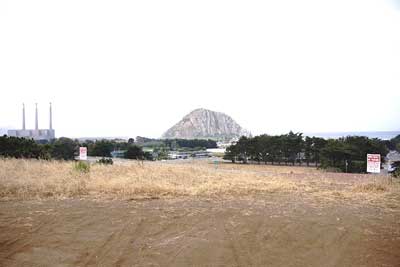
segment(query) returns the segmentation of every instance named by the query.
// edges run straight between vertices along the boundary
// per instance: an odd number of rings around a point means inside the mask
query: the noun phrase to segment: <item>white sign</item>
[[[367,154],[367,172],[372,173],[380,173],[381,159],[381,155],[379,154]]]
[[[79,159],[82,160],[87,160],[87,147],[80,147],[79,150],[80,154],[79,152]]]

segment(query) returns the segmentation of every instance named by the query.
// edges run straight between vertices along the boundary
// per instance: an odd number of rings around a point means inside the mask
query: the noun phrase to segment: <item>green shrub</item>
[[[113,160],[110,158],[101,158],[101,159],[97,161],[97,163],[102,164],[109,165],[113,165]]]
[[[392,176],[396,178],[400,178],[400,168],[397,168],[396,170],[392,172]]]
[[[366,171],[367,165],[366,161],[360,161],[354,160],[353,162],[352,160],[348,167],[348,172],[351,173],[365,173]]]
[[[394,167],[394,171],[391,173],[393,177],[398,178],[400,178],[400,161],[397,161],[393,163],[392,164],[393,169]]]
[[[143,160],[144,156],[144,151],[143,153],[142,147],[141,147],[134,145],[130,145],[127,150],[125,154],[125,158],[131,159],[142,160]]]
[[[58,159],[69,160],[73,160],[76,152],[77,151],[79,146],[78,143],[71,139],[63,137],[56,139],[52,147],[52,151],[51,153],[53,158]]]
[[[84,173],[89,173],[90,171],[90,164],[84,161],[79,161],[75,163],[74,168],[77,172]]]

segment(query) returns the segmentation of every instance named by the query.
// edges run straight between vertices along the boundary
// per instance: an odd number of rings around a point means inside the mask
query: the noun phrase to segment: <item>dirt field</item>
[[[251,166],[222,164],[216,168],[213,164],[201,163],[138,166],[114,166],[110,168],[119,171],[118,179],[110,175],[108,183],[101,186],[94,175],[108,173],[104,168],[93,167],[89,177],[74,178],[87,180],[79,191],[65,191],[61,185],[54,185],[58,180],[53,181],[54,192],[50,193],[51,183],[31,188],[21,188],[32,182],[21,183],[22,179],[35,181],[35,171],[54,168],[44,163],[26,163],[3,161],[0,176],[0,261],[0,266],[400,266],[400,193],[398,181],[388,181],[386,177],[363,175],[353,175],[326,173],[313,169],[293,167]],[[142,174],[144,178],[146,170],[152,173],[153,182],[138,186]],[[117,189],[116,180],[128,187],[126,191],[105,190],[107,185]],[[134,172],[136,185],[131,185],[121,178]],[[163,171],[167,174],[161,190],[157,191],[152,186],[162,183]],[[59,164],[57,175],[63,175],[62,168],[68,169],[63,162]],[[32,172],[24,171],[20,164],[26,164]],[[47,174],[47,179],[52,179],[52,175]]]

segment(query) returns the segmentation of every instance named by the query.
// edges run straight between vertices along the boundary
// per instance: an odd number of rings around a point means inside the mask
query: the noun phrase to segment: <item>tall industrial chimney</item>
[[[26,130],[25,123],[25,106],[23,102],[23,112],[22,116],[23,114],[22,119],[22,129],[25,130]]]
[[[38,110],[37,103],[35,103],[36,107],[35,118],[35,130],[38,130]]]
[[[49,114],[49,128],[51,131],[52,127],[52,105],[50,101],[50,105],[49,109],[50,107]]]

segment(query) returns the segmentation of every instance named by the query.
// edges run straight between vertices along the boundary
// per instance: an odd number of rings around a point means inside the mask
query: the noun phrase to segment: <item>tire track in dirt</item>
[[[155,249],[157,240],[168,238],[171,234],[171,230],[175,228],[177,224],[177,220],[183,220],[191,212],[186,212],[182,214],[176,215],[174,211],[170,212],[166,211],[167,215],[153,215],[154,210],[144,209],[143,212],[148,212],[148,218],[144,219],[142,218],[136,223],[132,223],[136,220],[132,216],[128,216],[123,219],[124,225],[119,229],[111,233],[101,245],[93,251],[76,262],[84,262],[82,266],[103,265],[109,265],[121,266],[128,260],[132,260],[139,263],[142,258],[152,256],[148,252]],[[172,231],[173,236],[176,231]],[[116,250],[120,252],[115,253]]]
[[[35,234],[43,230],[43,228],[49,227],[51,229],[52,225],[56,224],[57,218],[56,216],[50,216],[46,215],[46,216],[43,215],[38,218],[39,224],[34,228],[24,233],[17,238],[14,239],[10,242],[5,241],[5,246],[0,246],[0,251],[7,250],[8,252],[2,257],[5,259],[11,261],[13,260],[12,257],[17,254],[25,251],[32,246],[33,243],[30,237]]]
[[[162,214],[154,214],[154,216],[149,214],[149,218],[146,223],[146,231],[141,234],[141,243],[134,242],[133,246],[138,247],[139,252],[136,256],[135,262],[139,265],[143,265],[146,262],[151,262],[156,265],[163,266],[174,266],[173,262],[178,256],[187,246],[186,239],[190,234],[190,230],[193,226],[193,224],[188,224],[188,219],[193,212],[193,211],[180,210],[178,213],[175,208],[171,210],[169,207],[159,209]],[[175,249],[168,249],[169,246],[174,246]],[[162,254],[157,252],[163,250]],[[196,221],[196,224],[201,222]]]
[[[193,214],[193,212],[188,212],[183,215],[178,217],[174,216],[174,219],[182,219],[184,223],[184,230],[180,228],[180,231],[174,231],[174,235],[170,239],[179,237],[180,244],[174,244],[178,246],[177,247],[176,252],[169,256],[167,263],[168,266],[175,266],[175,263],[177,263],[178,257],[180,255],[187,249],[193,244],[193,240],[199,239],[204,241],[204,239],[198,237],[195,233],[204,233],[204,231],[198,231],[202,229],[197,226],[205,222],[202,220],[197,220],[193,222],[192,220],[188,221],[186,216],[189,214]],[[175,221],[169,225],[175,225],[179,222]],[[198,212],[197,215],[201,215]],[[179,224],[182,225],[182,223]],[[179,233],[179,235],[176,234]]]
[[[143,229],[145,219],[140,219],[136,227],[132,225],[132,221],[128,218],[124,218],[123,221],[125,221],[121,227],[117,230],[112,232],[102,243],[102,244],[95,249],[88,255],[84,255],[84,259],[80,259],[77,263],[80,266],[107,265],[111,264],[114,265],[120,265],[123,261],[122,255],[127,254],[123,252],[127,252],[131,248],[136,240],[137,236]],[[117,250],[120,255],[115,255]],[[83,265],[79,264],[79,262],[83,262]]]
[[[115,263],[115,266],[121,266],[123,263],[125,259],[126,258],[122,255],[129,255],[132,248],[133,251],[136,242],[139,238],[139,237],[142,233],[146,224],[145,219],[141,218],[138,224],[133,230],[133,231],[127,233],[127,237],[125,241],[125,246],[126,247],[122,248],[122,252]]]
[[[237,251],[239,251],[234,242],[232,236],[228,231],[226,228],[225,224],[224,223],[223,228],[225,233],[227,237],[226,237],[228,244],[229,248],[230,247],[234,261],[236,266],[242,266],[242,264],[240,264],[241,260],[240,262],[239,252]]]
[[[68,266],[309,266],[395,266],[399,264],[400,239],[399,222],[400,214],[381,210],[367,205],[349,209],[348,205],[338,203],[326,205],[286,196],[280,197],[275,196],[256,203],[251,199],[244,199],[205,201],[194,199],[149,201],[141,203],[128,203],[123,201],[93,202],[85,200],[60,202],[56,215],[42,214],[36,216],[31,231],[27,228],[21,228],[24,224],[23,218],[33,209],[28,205],[20,205],[15,213],[15,205],[0,202],[2,213],[2,230],[7,233],[0,233],[0,266],[53,266],[58,264]],[[40,208],[55,206],[50,200],[41,204]],[[5,259],[6,254],[11,256]]]

